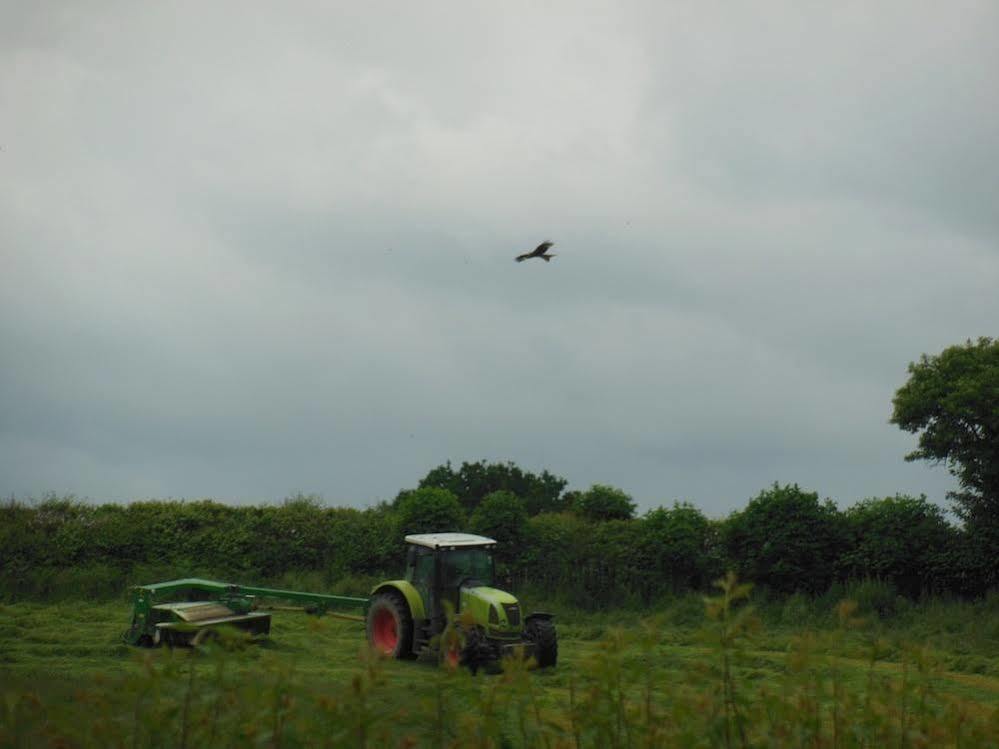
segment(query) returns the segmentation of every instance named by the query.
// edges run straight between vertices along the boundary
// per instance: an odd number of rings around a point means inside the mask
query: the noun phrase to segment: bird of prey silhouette
[[[528,259],[537,257],[549,262],[551,258],[555,256],[555,253],[547,253],[548,249],[553,246],[553,242],[549,240],[543,242],[535,249],[531,252],[519,255],[515,258],[518,263]]]

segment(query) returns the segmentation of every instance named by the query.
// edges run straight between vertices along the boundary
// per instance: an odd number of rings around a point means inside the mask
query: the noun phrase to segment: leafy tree
[[[572,490],[564,492],[561,499],[564,507],[564,511],[572,511],[576,508],[578,503],[584,492],[579,490]]]
[[[459,530],[464,524],[465,514],[457,498],[453,493],[444,489],[436,488],[422,488],[401,493],[396,502],[396,507],[401,533],[406,534],[437,532],[447,532]]]
[[[952,474],[958,478],[962,491],[951,493],[960,516],[972,525],[995,525],[999,520],[999,341],[981,337],[975,344],[968,340],[964,345],[951,346],[936,356],[923,355],[919,363],[909,363],[910,379],[895,393],[891,422],[908,432],[920,432],[918,449],[905,456],[906,461],[923,460],[945,463]]]
[[[458,470],[453,469],[450,462],[432,469],[419,483],[419,488],[439,488],[448,490],[456,496],[466,511],[471,513],[487,495],[497,491],[508,491],[522,498],[530,515],[546,512],[556,512],[565,508],[560,498],[567,481],[544,470],[540,475],[522,470],[512,462],[500,463],[490,463],[479,461],[474,463],[463,462]]]
[[[634,516],[635,505],[630,496],[621,490],[607,485],[595,484],[588,491],[576,495],[571,509],[583,518],[596,521],[627,520]]]
[[[524,501],[513,493],[505,491],[497,491],[486,496],[475,510],[470,519],[470,526],[472,531],[494,538],[499,544],[496,554],[500,559],[509,560],[523,552],[522,547],[528,515]]]
[[[851,537],[851,548],[841,557],[846,573],[855,578],[874,577],[889,580],[901,592],[914,597],[925,590],[938,589],[946,583],[951,574],[947,560],[948,553],[959,541],[957,529],[948,523],[941,509],[923,497],[897,495],[893,497],[867,499],[849,508],[845,514]]]
[[[629,519],[610,519],[592,525],[592,540],[586,548],[584,571],[582,582],[590,606],[596,604],[602,607],[617,607],[627,603],[649,604],[661,585],[654,573],[654,550],[642,543],[642,527],[640,522]]]
[[[659,508],[649,511],[642,520],[642,544],[650,550],[648,555],[652,562],[654,574],[660,586],[666,586],[674,592],[692,589],[703,589],[723,574],[714,547],[714,529],[710,521],[696,508],[688,503],[675,503],[672,508]]]
[[[278,574],[290,569],[314,569],[328,566],[330,562],[330,528],[328,522],[329,515],[316,495],[305,496],[300,493],[286,499],[282,506],[268,506],[263,508],[268,532],[268,543],[272,546],[274,563],[270,568],[271,574]]]
[[[316,493],[310,493],[306,494],[301,491],[297,491],[292,494],[285,497],[282,501],[282,506],[286,508],[298,508],[306,510],[310,510],[314,509],[319,510],[325,506],[322,496]]]
[[[543,513],[529,518],[525,532],[525,544],[517,564],[519,571],[519,583],[528,585],[546,593],[567,594],[578,605],[587,605],[581,582],[586,574],[585,565],[593,560],[593,525],[584,521],[575,514],[564,512],[560,513]]]
[[[844,519],[830,499],[820,503],[817,493],[803,491],[797,484],[781,486],[776,483],[749,502],[746,508],[729,516],[722,528],[723,541],[729,560],[742,577],[781,592],[823,592],[833,580],[836,565],[848,542]]]
[[[948,348],[936,356],[922,355],[920,361],[909,365],[910,380],[895,393],[891,421],[907,432],[919,433],[918,449],[906,455],[906,461],[925,460],[945,464],[959,482],[960,491],[948,493],[970,536],[967,560],[976,566],[965,573],[979,581],[980,589],[999,584],[999,487],[999,341],[984,337]]]

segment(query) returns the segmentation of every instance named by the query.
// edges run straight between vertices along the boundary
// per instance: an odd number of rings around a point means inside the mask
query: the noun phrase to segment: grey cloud
[[[995,52],[986,31],[998,19],[990,5],[846,6],[834,13],[779,3],[763,14],[729,7],[600,3],[475,10],[467,4],[359,9],[304,3],[291,10],[255,4],[4,8],[0,104],[11,115],[0,127],[0,314],[0,492],[71,491],[97,499],[212,495],[231,501],[260,501],[301,489],[354,505],[389,498],[443,460],[508,459],[563,475],[576,487],[606,481],[633,493],[643,508],[684,497],[717,514],[733,509],[772,481],[796,481],[846,504],[868,495],[924,491],[939,502],[950,484],[945,471],[902,463],[912,439],[887,424],[892,393],[904,381],[906,362],[971,336],[995,334],[997,259]],[[515,264],[512,257],[548,237],[556,241],[554,262]]]

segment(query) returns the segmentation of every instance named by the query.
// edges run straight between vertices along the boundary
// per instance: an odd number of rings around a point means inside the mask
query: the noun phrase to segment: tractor
[[[385,581],[372,590],[366,617],[367,638],[372,647],[386,656],[404,659],[433,654],[450,667],[466,666],[474,673],[478,668],[515,654],[533,657],[540,668],[555,666],[558,652],[557,637],[552,614],[537,612],[523,617],[518,600],[512,595],[494,587],[495,568],[492,550],[497,542],[491,538],[463,533],[433,533],[406,536],[407,550],[405,579]]]

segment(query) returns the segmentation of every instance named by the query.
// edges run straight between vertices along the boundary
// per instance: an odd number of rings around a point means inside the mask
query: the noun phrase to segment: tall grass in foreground
[[[859,619],[851,600],[837,605],[835,628],[801,631],[791,641],[778,671],[763,668],[757,643],[766,633],[747,599],[749,588],[730,576],[718,582],[718,595],[705,599],[706,622],[697,632],[698,646],[681,657],[666,639],[669,627],[654,617],[631,629],[609,629],[584,661],[546,672],[531,671],[522,660],[505,661],[501,675],[475,677],[418,663],[393,663],[361,650],[354,667],[328,684],[304,677],[278,653],[263,648],[257,665],[247,671],[241,640],[226,638],[206,650],[137,651],[135,668],[126,676],[57,689],[0,690],[0,746],[119,747],[551,747],[922,747],[999,747],[999,706],[985,707],[940,689],[942,668],[922,645],[886,641]],[[865,647],[860,654],[855,647],[859,632]]]

